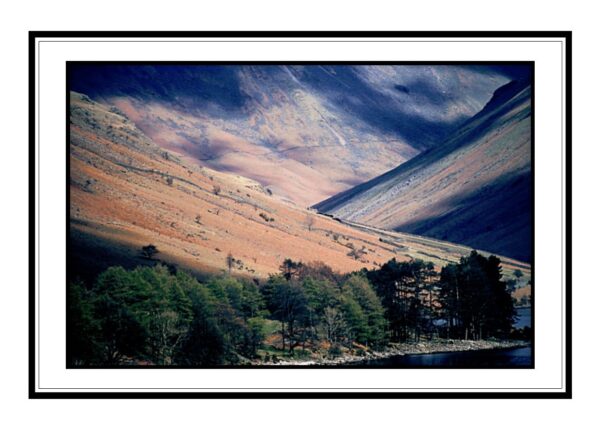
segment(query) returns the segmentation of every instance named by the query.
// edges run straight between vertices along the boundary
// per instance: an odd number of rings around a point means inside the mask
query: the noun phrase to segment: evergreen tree
[[[389,325],[392,339],[399,341],[406,341],[412,338],[416,340],[420,339],[421,332],[431,321],[432,316],[424,304],[422,294],[428,287],[435,275],[432,264],[418,260],[398,263],[394,258],[381,267],[381,269],[367,272],[367,277],[373,284],[382,302]]]
[[[69,366],[76,366],[96,363],[101,355],[101,348],[97,341],[99,332],[99,326],[98,321],[94,318],[93,307],[90,293],[81,281],[75,281],[68,284],[67,303],[67,357]]]
[[[295,262],[288,258],[286,258],[280,267],[280,271],[286,280],[290,280],[298,275],[300,270],[304,265],[300,262]]]
[[[294,347],[304,342],[305,336],[303,329],[309,325],[309,311],[308,300],[304,291],[300,284],[294,281],[283,280],[279,277],[275,276],[269,280],[275,283],[269,303],[269,308],[273,316],[273,318],[281,322],[282,349],[285,349],[286,337],[289,343],[288,349],[291,353]]]
[[[355,325],[359,324],[356,333],[357,341],[370,346],[379,347],[387,343],[387,323],[384,316],[384,310],[378,297],[364,274],[360,273],[351,275],[343,284],[343,292],[346,297],[350,297],[357,302],[362,313],[362,317],[355,309],[350,310],[357,315]],[[359,325],[361,321],[366,323]],[[350,323],[354,322],[349,319]]]
[[[215,310],[216,300],[207,287],[199,283],[193,278],[186,274],[180,274],[179,279],[182,288],[190,300],[193,317],[187,337],[180,350],[176,355],[176,362],[181,365],[192,366],[214,366],[223,364],[225,360],[225,355],[227,348],[224,337],[217,325]]]
[[[440,289],[440,298],[447,323],[447,331],[449,336],[467,339],[482,339],[492,336],[500,338],[509,335],[515,315],[512,298],[506,282],[501,280],[502,274],[499,258],[492,256],[486,258],[474,251],[467,257],[463,257],[458,264],[450,264],[442,269],[439,283]]]

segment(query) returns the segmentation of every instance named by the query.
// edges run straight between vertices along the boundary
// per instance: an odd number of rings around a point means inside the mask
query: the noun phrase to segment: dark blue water
[[[517,315],[517,319],[514,324],[514,327],[518,329],[522,328],[526,326],[531,328],[531,307],[523,307],[521,308],[516,308]]]
[[[371,366],[397,368],[433,367],[438,368],[497,368],[501,367],[505,368],[516,367],[531,367],[531,347],[524,347],[522,348],[491,350],[484,350],[460,352],[453,352],[415,355],[395,356],[385,359],[371,360],[359,363],[362,365]]]

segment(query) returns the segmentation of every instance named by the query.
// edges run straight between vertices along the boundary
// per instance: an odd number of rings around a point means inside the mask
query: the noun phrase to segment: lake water
[[[531,367],[531,347],[523,347],[521,348],[454,352],[427,354],[396,356],[384,359],[372,360],[359,363],[361,365],[377,367],[404,368],[435,367],[433,368],[478,368],[519,367]]]
[[[519,329],[524,327],[527,326],[531,328],[531,307],[521,307],[523,308],[518,308],[516,309],[517,315],[517,319],[514,324],[514,327]]]
[[[429,367],[438,368],[495,368],[530,367],[532,362],[531,351],[531,347],[527,346],[522,348],[487,350],[411,355],[399,356],[395,356],[383,359],[365,361],[357,364],[367,366],[397,368],[417,368],[421,367],[425,368]],[[517,315],[514,325],[515,328],[531,327],[531,307],[522,307],[516,309]]]

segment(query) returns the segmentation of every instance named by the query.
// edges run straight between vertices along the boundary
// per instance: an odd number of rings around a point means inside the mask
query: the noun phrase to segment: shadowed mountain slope
[[[70,88],[107,105],[115,105],[149,137],[163,148],[179,154],[198,165],[251,178],[278,195],[303,206],[310,205],[373,178],[424,151],[435,147],[482,108],[497,88],[509,81],[510,76],[523,72],[523,67],[417,66],[262,65],[258,66],[73,64],[70,70]]]
[[[315,205],[317,209],[343,219],[391,230],[397,230],[434,237],[490,251],[526,261],[531,259],[531,91],[529,79],[521,79],[509,83],[498,89],[482,111],[466,122],[442,144],[419,155],[389,172]]]
[[[84,95],[71,92],[70,119],[70,277],[91,277],[111,265],[134,266],[162,261],[199,274],[219,273],[228,269],[227,258],[230,253],[233,258],[232,274],[261,278],[276,272],[285,258],[306,262],[322,261],[341,273],[376,267],[394,257],[401,261],[419,258],[434,262],[438,268],[469,253],[470,248],[411,235],[346,224],[282,200],[251,179],[198,166],[158,146],[116,108],[97,103]],[[530,266],[502,257],[505,275],[519,268],[528,276]],[[154,244],[160,250],[153,260],[142,257],[141,247]]]

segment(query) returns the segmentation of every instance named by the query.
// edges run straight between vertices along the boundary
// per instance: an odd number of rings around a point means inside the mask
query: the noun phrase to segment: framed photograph
[[[29,41],[30,127],[30,398],[571,398],[571,32],[265,32],[31,32]]]

